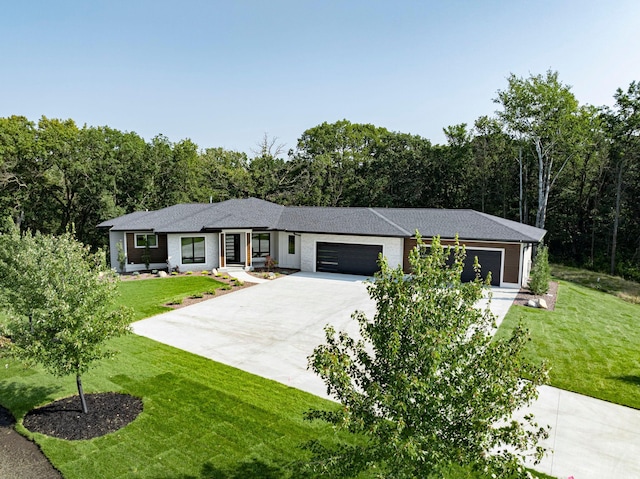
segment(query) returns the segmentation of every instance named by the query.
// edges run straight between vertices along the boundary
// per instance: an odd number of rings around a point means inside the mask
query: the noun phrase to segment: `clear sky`
[[[303,131],[320,123],[345,119],[423,136],[437,143],[444,143],[443,127],[463,122],[471,125],[478,116],[494,114],[496,90],[504,89],[510,72],[522,77],[557,69],[563,83],[571,85],[580,103],[612,105],[614,90],[640,78],[640,0],[512,0],[424,1],[340,0],[243,0],[211,1],[119,0],[1,0],[0,5],[0,116],[23,115],[36,122],[41,116],[75,120],[79,125],[108,126],[125,131],[134,131],[148,140],[161,133],[173,141],[190,138],[202,148],[219,147],[251,152],[265,133],[292,148]]]

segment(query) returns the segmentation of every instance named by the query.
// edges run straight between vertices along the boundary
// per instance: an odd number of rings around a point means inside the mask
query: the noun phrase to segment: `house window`
[[[295,236],[293,235],[289,235],[288,238],[288,253],[293,255],[294,253],[295,255]]]
[[[181,248],[182,264],[188,264],[205,263],[205,237],[183,237],[181,240]]]
[[[147,246],[150,248],[157,248],[158,246],[157,235],[153,234],[135,234],[135,248],[144,248]]]
[[[270,233],[254,233],[252,236],[252,258],[259,258],[266,257],[270,255]]]

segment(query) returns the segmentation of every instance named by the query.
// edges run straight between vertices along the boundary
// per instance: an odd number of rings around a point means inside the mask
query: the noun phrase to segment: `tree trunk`
[[[523,207],[524,209],[523,200],[523,181],[522,146],[519,146],[518,158],[519,168],[519,213],[520,223],[524,223],[524,217],[523,212],[524,214]]]
[[[87,415],[88,411],[88,410],[84,393],[82,385],[81,376],[77,374],[76,379],[77,387],[82,407],[82,412]]]
[[[623,170],[624,168],[623,161],[619,165],[616,186],[616,202],[614,220],[612,238],[611,261],[610,272],[611,276],[615,274],[616,264],[616,259],[617,239],[619,222],[620,210],[622,187]]]
[[[543,213],[545,206],[544,200],[545,196],[544,191],[544,182],[545,176],[544,159],[544,155],[542,150],[542,146],[539,139],[536,139],[535,144],[536,151],[538,158],[538,207],[536,217],[536,222],[535,226],[539,228],[543,228],[544,226]]]

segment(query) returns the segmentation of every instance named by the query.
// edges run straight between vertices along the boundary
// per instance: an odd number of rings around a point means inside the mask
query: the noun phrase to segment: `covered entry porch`
[[[236,268],[240,267],[246,270],[250,270],[257,266],[263,266],[267,257],[272,255],[272,237],[271,232],[247,230],[224,230],[219,233],[219,265],[220,269]]]

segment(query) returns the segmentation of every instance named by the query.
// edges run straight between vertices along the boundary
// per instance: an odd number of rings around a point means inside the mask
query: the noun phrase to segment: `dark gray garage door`
[[[364,275],[372,275],[380,269],[377,264],[378,256],[382,251],[382,246],[376,245],[353,244],[318,242],[316,252],[316,271],[321,272],[343,273],[347,274]]]
[[[486,278],[488,272],[491,271],[491,284],[499,287],[501,279],[501,269],[502,251],[495,251],[477,250],[466,248],[466,255],[465,266],[462,275],[462,281],[465,282],[472,281],[475,277],[475,273],[473,269],[474,257],[478,256],[478,261],[481,267],[481,278]]]

